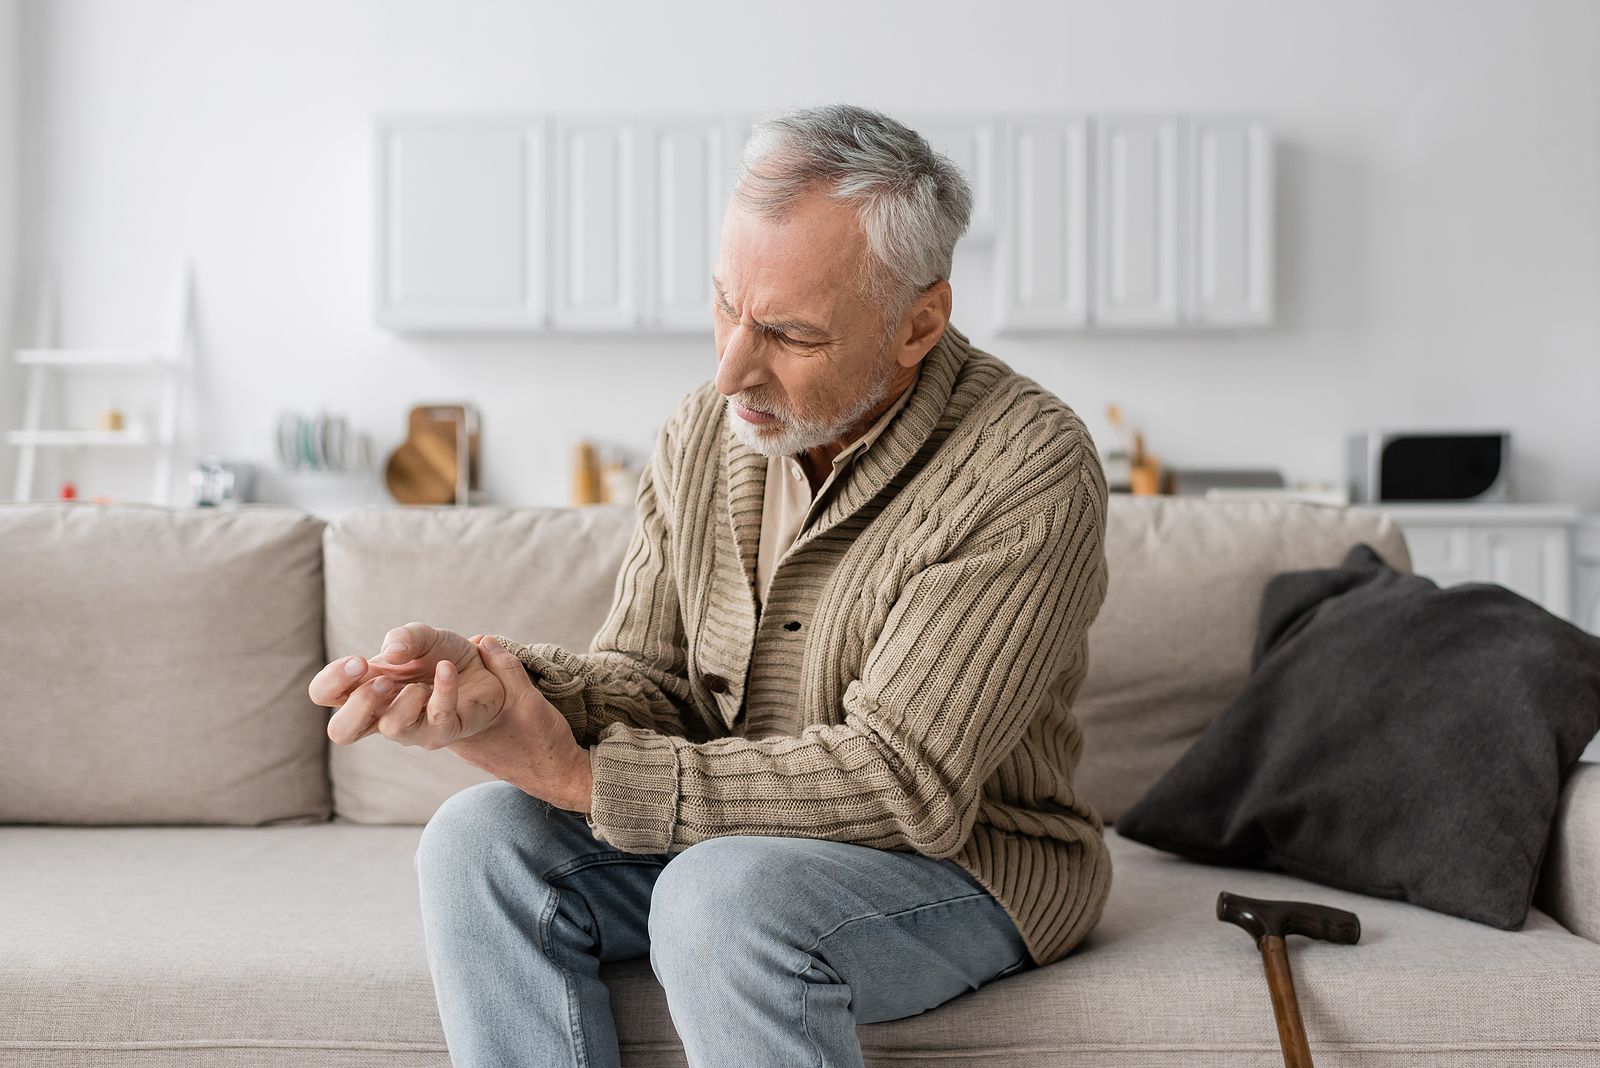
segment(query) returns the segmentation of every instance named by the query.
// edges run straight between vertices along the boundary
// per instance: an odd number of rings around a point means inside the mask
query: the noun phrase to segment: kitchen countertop
[[[1381,510],[1399,522],[1434,523],[1482,522],[1539,524],[1600,522],[1600,514],[1586,513],[1577,505],[1552,503],[1490,502],[1454,502],[1438,503],[1416,502],[1358,502],[1350,506]]]

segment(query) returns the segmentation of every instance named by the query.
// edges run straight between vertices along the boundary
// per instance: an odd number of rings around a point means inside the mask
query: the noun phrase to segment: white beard
[[[769,456],[794,455],[838,440],[887,397],[893,378],[893,367],[871,388],[865,391],[851,407],[834,419],[824,423],[798,420],[787,412],[779,411],[771,413],[777,417],[777,422],[760,426],[750,423],[735,412],[734,406],[741,393],[726,398],[726,416],[740,441],[756,452]]]

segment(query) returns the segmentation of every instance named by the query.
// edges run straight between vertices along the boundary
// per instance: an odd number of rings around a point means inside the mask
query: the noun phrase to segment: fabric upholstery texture
[[[1535,895],[1535,903],[1572,931],[1594,942],[1600,943],[1600,764],[1583,762],[1576,767],[1564,787],[1556,810],[1543,870]]]
[[[448,1065],[424,955],[413,859],[421,829],[334,823],[311,827],[219,828],[5,827],[0,834],[8,875],[0,883],[0,1065]],[[1577,1066],[1600,1062],[1600,945],[1572,936],[1536,909],[1522,931],[1503,931],[1394,902],[1316,888],[1285,874],[1200,867],[1107,832],[1118,883],[1100,923],[1066,960],[986,985],[921,1015],[858,1027],[869,1065],[1039,1066],[1282,1066],[1260,955],[1244,931],[1215,917],[1217,892],[1315,901],[1355,911],[1363,921],[1361,942],[1347,947],[1291,937],[1288,944],[1299,1002],[1319,1068],[1360,1065]],[[627,1066],[685,1066],[660,986],[643,958],[604,964]]]
[[[1288,571],[1270,580],[1263,597],[1253,671],[1244,689],[1118,824],[1123,836],[1197,860],[1287,871],[1318,883],[1396,899],[1505,929],[1520,927],[1530,905],[1562,784],[1600,727],[1600,640],[1507,588],[1484,582],[1442,588],[1426,577],[1395,571],[1360,543],[1334,568]]]
[[[366,508],[349,513],[326,528],[323,545],[327,575],[326,608],[327,662],[351,654],[376,655],[387,631],[415,620],[465,635],[507,632],[585,649],[610,604],[634,513],[630,505],[604,505],[581,508],[536,508],[427,506]],[[350,745],[330,745],[329,761],[335,810],[341,819],[367,823],[425,823],[446,796],[492,777],[448,751],[402,746],[376,733]]]
[[[1089,670],[1074,707],[1084,735],[1084,751],[1074,782],[1111,825],[1159,779],[1246,684],[1262,593],[1270,577],[1283,570],[1335,566],[1354,543],[1368,542],[1394,567],[1409,572],[1410,559],[1400,528],[1380,510],[1285,501],[1112,495],[1106,539],[1110,583],[1105,604],[1089,634]]]
[[[0,660],[7,668],[0,694],[0,822],[99,824],[255,824],[328,819],[325,718],[306,693],[310,678],[322,665],[322,521],[297,509],[252,503],[225,510],[66,501],[0,504]]]
[[[342,819],[310,827],[0,827],[0,1066],[380,1066],[448,1068],[422,944],[412,857],[423,821],[461,782],[401,763],[370,789],[355,769],[353,797],[372,799],[369,811],[413,826],[360,826]],[[1260,957],[1243,932],[1214,918],[1218,891],[1327,903],[1357,912],[1364,928],[1357,946],[1288,941],[1299,998],[1319,1068],[1417,1065],[1589,1068],[1600,1062],[1600,765],[1579,765],[1561,795],[1535,908],[1520,931],[1502,931],[1398,903],[1315,886],[1285,874],[1200,866],[1106,832],[1115,878],[1101,921],[1065,960],[1000,981],[919,1016],[860,1028],[869,1066],[1141,1068],[1278,1068],[1281,1064]],[[1078,775],[1099,784],[1090,799],[1110,812],[1120,791],[1132,802],[1202,730],[1215,679],[1197,695],[1183,685],[1182,669],[1246,676],[1256,603],[1269,574],[1305,557],[1310,538],[1324,567],[1361,539],[1405,560],[1400,534],[1374,513],[1269,503],[1112,497],[1108,508],[1111,593],[1090,634],[1091,663],[1078,706],[1096,727]],[[78,531],[73,570],[108,576],[77,600],[10,600],[48,568],[55,531],[0,504],[0,602],[6,606],[5,655],[16,677],[19,645],[29,633],[80,633],[100,603],[144,605],[150,619],[203,617],[206,643],[233,626],[218,604],[251,596],[257,613],[297,602],[312,560],[277,543],[282,516],[252,507],[231,520],[274,528],[236,531],[217,545],[178,525],[159,535],[180,538],[158,577],[186,573],[173,559],[220,560],[248,545],[280,563],[259,587],[227,581],[193,604],[172,604],[185,590],[164,578],[155,596],[126,560],[149,561],[148,537],[121,534],[131,558]],[[461,632],[533,634],[541,620],[485,621],[482,605],[549,614],[549,640],[584,648],[605,610],[634,516],[630,508],[592,507],[555,518],[582,549],[540,527],[534,553],[514,520],[471,531],[460,580],[442,592]],[[415,618],[440,623],[429,604],[411,613],[404,589],[423,564],[450,553],[470,517],[412,508],[340,522],[372,528],[359,551],[342,555],[351,582],[327,610],[346,627],[369,595],[382,600],[345,652],[365,652],[388,628]],[[661,990],[645,959],[605,964],[628,1068],[685,1067]],[[325,658],[315,635],[323,600],[319,585],[305,627],[308,648],[265,669],[297,703]],[[117,776],[117,734],[79,731],[79,752],[52,774]],[[306,720],[268,710],[273,729],[326,746],[326,712],[305,701]],[[205,693],[231,692],[232,657],[190,662]],[[7,730],[30,708],[58,709],[60,696],[23,706],[10,686],[0,698]],[[15,732],[0,753],[0,799],[18,758]],[[250,724],[234,714],[207,744],[232,744]],[[142,645],[160,665],[173,661],[170,633]],[[120,651],[131,639],[121,630],[96,633],[92,647]],[[526,596],[524,573],[560,592],[549,599]],[[284,537],[297,547],[301,522],[317,522],[296,512]],[[391,569],[376,558],[393,550],[408,561]],[[276,737],[250,739],[254,760]],[[503,573],[497,562],[529,553]],[[1170,715],[1164,693],[1184,706]]]

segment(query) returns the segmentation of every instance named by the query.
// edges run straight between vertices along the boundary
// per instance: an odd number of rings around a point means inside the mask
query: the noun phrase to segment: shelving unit
[[[167,503],[174,477],[174,455],[182,388],[192,365],[193,264],[185,262],[179,286],[177,327],[171,347],[166,350],[142,348],[55,347],[57,312],[54,283],[45,285],[41,303],[38,346],[14,351],[14,362],[30,368],[22,427],[5,435],[8,443],[19,447],[14,500],[31,501],[38,448],[137,447],[153,448],[152,502]],[[45,428],[42,424],[46,388],[61,385],[54,373],[86,369],[150,371],[164,376],[161,408],[155,428],[135,427],[119,430]]]

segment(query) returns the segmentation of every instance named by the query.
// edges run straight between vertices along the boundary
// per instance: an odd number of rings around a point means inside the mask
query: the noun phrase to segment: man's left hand
[[[504,712],[489,728],[445,747],[462,759],[559,808],[589,813],[593,788],[591,754],[576,741],[567,720],[533,684],[521,660],[492,636],[473,636],[484,662],[506,688],[507,700]]]
[[[590,812],[593,786],[590,751],[578,744],[566,719],[534,685],[522,662],[491,635],[475,635],[468,639],[476,645],[481,661],[506,689],[502,712],[487,728],[442,746],[469,763],[563,810]],[[428,704],[431,716],[448,720],[454,703],[453,676],[440,684]],[[412,740],[410,731],[389,735],[402,744],[421,744]]]

